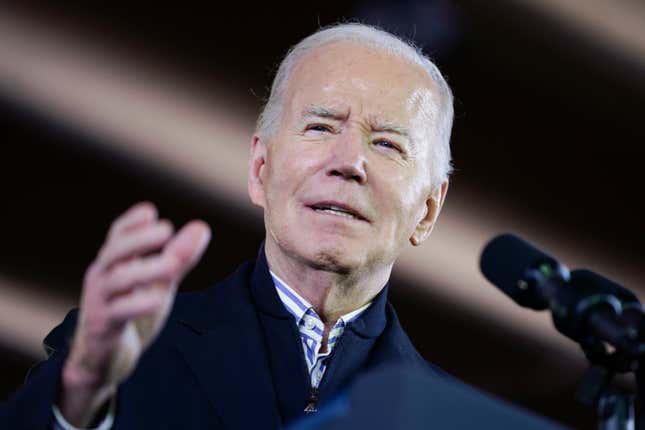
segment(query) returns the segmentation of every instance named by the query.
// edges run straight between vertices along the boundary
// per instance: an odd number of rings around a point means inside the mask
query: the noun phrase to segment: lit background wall
[[[182,290],[201,289],[233,270],[243,260],[253,258],[264,235],[260,212],[252,207],[246,195],[246,158],[255,120],[275,68],[287,48],[319,26],[350,18],[377,24],[417,42],[437,61],[457,96],[452,149],[456,170],[439,224],[428,243],[403,255],[395,273],[392,299],[407,330],[424,356],[469,383],[574,427],[591,427],[591,413],[576,405],[572,394],[586,364],[580,351],[552,328],[548,315],[520,309],[487,283],[478,272],[478,254],[486,240],[502,231],[515,231],[562,259],[569,267],[590,267],[645,295],[640,205],[645,134],[642,126],[645,95],[645,5],[630,0],[498,0],[489,2],[436,0],[432,1],[290,3],[253,6],[246,4],[162,6],[154,3],[96,8],[82,2],[48,7],[6,3],[0,7],[0,124],[2,128],[0,247],[0,402],[18,387],[29,366],[42,357],[40,341],[78,300],[83,272],[97,251],[112,219],[137,200],[152,200],[176,226],[200,216],[213,227],[213,240],[201,263],[183,283]]]

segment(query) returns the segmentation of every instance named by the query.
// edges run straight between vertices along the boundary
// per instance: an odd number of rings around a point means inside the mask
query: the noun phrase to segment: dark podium
[[[288,427],[287,430],[307,430],[314,429],[337,430],[354,430],[359,429],[382,430],[403,429],[407,430],[444,429],[459,430],[463,429],[494,430],[514,429],[529,430],[564,430],[564,427],[491,397],[450,377],[439,377],[430,373],[396,366],[383,368],[360,377],[347,392],[326,405],[322,405],[318,412],[310,415]]]

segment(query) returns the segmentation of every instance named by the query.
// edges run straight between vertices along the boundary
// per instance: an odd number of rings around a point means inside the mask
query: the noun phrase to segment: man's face
[[[343,42],[323,46],[310,53],[293,68],[280,124],[276,132],[265,142],[255,137],[251,159],[250,193],[253,202],[264,208],[267,245],[312,267],[343,273],[372,270],[391,265],[409,241],[421,242],[429,232],[439,210],[445,189],[431,185],[430,145],[438,144],[434,134],[440,95],[434,83],[420,67],[402,59],[350,42]]]

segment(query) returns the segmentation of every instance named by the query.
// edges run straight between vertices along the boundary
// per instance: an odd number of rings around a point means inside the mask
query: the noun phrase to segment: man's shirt
[[[321,352],[323,344],[324,323],[315,311],[312,305],[270,270],[277,293],[286,309],[293,315],[300,334],[305,359],[309,372],[312,387],[317,389],[323,377],[326,369],[328,359],[331,355],[335,345],[340,338],[347,324],[359,317],[371,304],[371,302],[353,311],[342,316],[338,319],[329,333],[325,352]]]

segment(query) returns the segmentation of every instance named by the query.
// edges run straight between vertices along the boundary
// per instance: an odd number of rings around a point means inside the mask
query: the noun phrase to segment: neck
[[[339,273],[314,267],[306,262],[292,257],[283,252],[274,241],[266,240],[265,251],[269,268],[274,273],[311,304],[326,326],[333,326],[340,316],[359,308],[369,302],[382,290],[390,276],[392,265],[375,269],[373,268]]]

